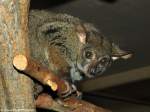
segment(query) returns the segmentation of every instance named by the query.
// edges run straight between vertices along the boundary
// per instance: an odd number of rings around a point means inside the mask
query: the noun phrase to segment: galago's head
[[[79,39],[82,44],[82,46],[78,53],[77,64],[77,68],[86,76],[90,78],[95,76],[100,75],[109,67],[110,67],[111,63],[116,60],[122,58],[122,59],[126,59],[130,58],[132,54],[126,52],[122,50],[116,45],[108,40],[93,26],[88,24],[83,24],[85,25],[79,26],[77,27],[77,31]]]

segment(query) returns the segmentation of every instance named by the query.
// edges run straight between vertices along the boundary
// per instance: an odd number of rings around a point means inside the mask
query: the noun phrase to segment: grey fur
[[[92,77],[91,73],[95,74],[96,73],[102,72],[108,67],[109,63],[109,62],[102,66],[102,62],[101,62],[103,58],[108,59],[103,61],[111,61],[111,57],[114,55],[120,57],[126,53],[121,50],[120,50],[118,46],[117,50],[113,47],[114,45],[99,32],[99,30],[92,25],[81,20],[75,17],[65,14],[57,14],[46,11],[34,10],[30,12],[29,19],[29,41],[31,56],[47,67],[62,78],[69,81],[70,80],[73,82],[77,80],[82,80],[84,76],[80,74],[83,74],[88,77]],[[92,59],[88,59],[84,56],[87,50],[91,51],[94,54]],[[81,42],[80,37],[77,35],[80,34],[84,37],[85,35],[85,40],[84,39],[82,40],[86,42]],[[119,50],[120,51],[124,54],[119,54]]]

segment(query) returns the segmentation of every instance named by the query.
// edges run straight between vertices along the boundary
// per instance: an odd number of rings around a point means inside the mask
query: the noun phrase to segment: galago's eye
[[[92,59],[93,55],[94,54],[90,51],[86,51],[85,53],[85,57],[88,59]]]

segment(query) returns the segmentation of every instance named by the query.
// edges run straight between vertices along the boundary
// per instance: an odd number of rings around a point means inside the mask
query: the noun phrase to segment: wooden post
[[[11,111],[15,112],[18,111],[25,112],[23,111],[34,112],[35,110],[34,102],[33,98],[32,83],[31,79],[26,76],[22,74],[17,72],[14,68],[12,62],[13,57],[18,54],[21,53],[27,55],[29,55],[28,50],[28,14],[29,4],[30,0],[0,0],[0,112],[4,112]]]

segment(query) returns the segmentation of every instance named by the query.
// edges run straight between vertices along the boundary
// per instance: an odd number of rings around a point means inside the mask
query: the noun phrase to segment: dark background
[[[39,0],[31,0],[31,9],[48,9],[51,11],[62,13],[67,13],[80,18],[88,22],[93,23],[96,27],[100,29],[106,37],[112,40],[116,43],[123,49],[133,52],[134,56],[130,59],[126,61],[121,60],[114,63],[113,65],[104,75],[117,73],[142,67],[150,65],[150,35],[150,0],[43,0],[45,1]],[[149,88],[150,84],[150,80],[146,79],[148,80],[128,84],[112,88],[102,91],[98,91],[91,92],[84,94],[84,98],[95,103],[96,104],[101,105],[117,112],[150,112],[150,93]],[[105,94],[118,96],[117,98],[112,97]],[[133,98],[135,100],[129,100]]]

